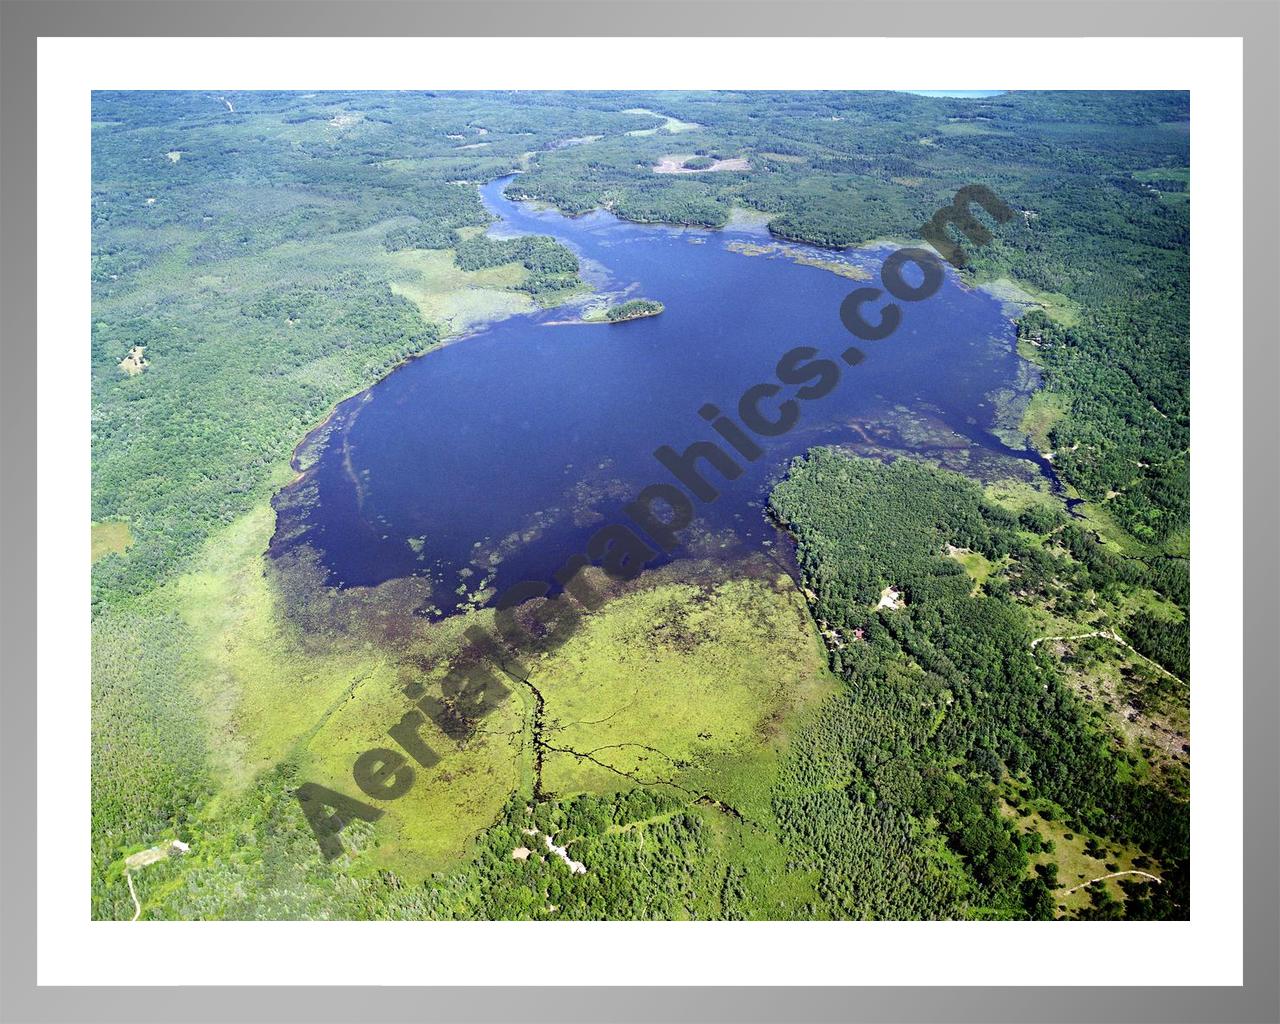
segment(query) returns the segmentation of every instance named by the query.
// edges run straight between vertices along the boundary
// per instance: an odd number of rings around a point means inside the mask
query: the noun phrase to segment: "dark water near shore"
[[[483,187],[486,204],[503,219],[492,231],[550,234],[577,250],[596,286],[621,298],[643,296],[665,302],[664,315],[615,325],[548,325],[577,315],[566,308],[513,318],[413,361],[335,412],[306,476],[281,497],[275,554],[306,544],[317,550],[331,586],[363,586],[411,575],[432,579],[434,605],[446,612],[484,588],[549,577],[600,525],[626,521],[620,510],[645,485],[671,479],[651,454],[662,443],[680,450],[695,440],[717,438],[697,412],[707,402],[733,413],[742,392],[757,382],[775,382],[774,366],[785,351],[804,344],[835,360],[853,341],[837,316],[842,299],[858,282],[791,260],[786,253],[805,253],[862,266],[876,278],[888,249],[835,254],[793,245],[776,254],[749,256],[728,247],[745,242],[774,243],[757,229],[709,232],[627,224],[603,212],[572,219],[505,200],[502,180]],[[784,437],[759,440],[766,453],[731,484],[706,471],[722,492],[718,501],[698,507],[697,527],[678,555],[740,554],[772,542],[773,532],[761,514],[769,490],[794,456],[819,443],[841,444],[869,454],[921,453],[984,477],[1053,475],[1037,454],[1010,449],[993,435],[999,393],[1024,396],[1034,377],[1015,353],[1013,327],[994,298],[960,285],[949,269],[944,287],[926,301],[903,305],[903,323],[887,341],[857,342],[867,359],[856,367],[841,366],[841,383],[825,398],[802,403],[802,421]]]

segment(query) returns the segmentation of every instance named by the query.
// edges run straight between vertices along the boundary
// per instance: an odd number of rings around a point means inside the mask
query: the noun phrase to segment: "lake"
[[[619,510],[648,483],[671,480],[651,454],[663,443],[677,448],[716,436],[698,412],[707,402],[733,412],[744,389],[773,379],[780,355],[802,344],[834,359],[855,340],[838,319],[842,299],[860,282],[794,260],[798,256],[852,264],[876,277],[889,248],[835,252],[775,243],[760,227],[711,231],[630,224],[601,211],[575,219],[505,199],[507,178],[482,187],[485,203],[500,220],[490,232],[549,234],[576,250],[593,285],[621,299],[642,296],[664,302],[663,315],[612,325],[561,324],[578,311],[561,308],[508,319],[402,366],[372,388],[340,406],[312,446],[314,463],[278,501],[277,555],[305,544],[316,550],[330,586],[368,586],[411,575],[431,580],[436,616],[523,578],[545,580],[603,524],[627,521]],[[903,325],[884,342],[856,342],[868,356],[858,367],[843,366],[840,384],[825,398],[804,403],[801,424],[780,439],[759,439],[766,453],[705,506],[682,554],[735,556],[774,542],[776,533],[761,515],[769,491],[793,458],[815,444],[832,443],[877,456],[917,453],[985,478],[1053,473],[1039,455],[1009,448],[992,433],[1000,408],[1016,410],[1037,379],[1015,352],[1015,330],[996,299],[962,285],[949,268],[943,288],[923,302],[903,304]],[[778,248],[761,256],[744,254],[753,244]]]

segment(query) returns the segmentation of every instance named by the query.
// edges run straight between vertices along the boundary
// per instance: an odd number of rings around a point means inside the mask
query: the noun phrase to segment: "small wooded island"
[[[659,315],[665,311],[663,302],[647,299],[633,299],[615,306],[601,307],[591,310],[584,314],[583,319],[589,322],[619,323],[631,320]]]

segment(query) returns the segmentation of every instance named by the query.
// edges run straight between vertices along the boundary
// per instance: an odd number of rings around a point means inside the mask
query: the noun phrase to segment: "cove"
[[[648,484],[672,479],[653,457],[655,447],[719,439],[698,412],[708,402],[732,413],[739,395],[753,384],[773,380],[777,358],[794,346],[811,346],[833,359],[853,341],[839,319],[840,304],[856,282],[793,257],[846,263],[876,278],[890,248],[833,252],[795,245],[778,246],[758,228],[709,231],[627,223],[601,211],[574,218],[507,200],[504,177],[481,187],[485,204],[498,219],[491,234],[548,234],[576,250],[593,285],[621,299],[641,296],[665,303],[663,315],[612,325],[567,324],[577,313],[564,307],[512,318],[419,357],[341,406],[309,442],[309,467],[277,497],[273,556],[304,547],[315,553],[329,587],[371,586],[410,575],[431,583],[432,598],[420,612],[438,616],[486,598],[523,579],[545,579],[600,526],[626,520],[620,509]],[[697,518],[677,556],[736,556],[772,543],[774,532],[761,513],[768,494],[793,457],[818,444],[836,444],[873,456],[909,454],[962,461],[968,473],[985,478],[1040,475],[1058,487],[1051,467],[1039,454],[1010,447],[994,434],[999,408],[1014,406],[1036,385],[1035,371],[1016,354],[1013,325],[996,299],[963,284],[949,267],[941,290],[923,302],[904,304],[902,325],[886,341],[859,343],[867,359],[843,373],[831,395],[805,404],[800,424],[779,439],[757,439],[766,453],[732,482],[707,471],[722,496],[697,508]],[[746,255],[744,241],[768,245],[767,255]]]

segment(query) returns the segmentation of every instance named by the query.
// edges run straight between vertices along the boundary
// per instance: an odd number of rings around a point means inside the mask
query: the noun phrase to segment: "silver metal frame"
[[[203,1021],[341,1021],[345,1020],[766,1021],[1275,1021],[1280,1019],[1278,857],[1280,786],[1277,622],[1280,573],[1277,539],[1280,362],[1277,343],[1278,127],[1280,8],[1274,0],[1165,0],[974,2],[769,2],[561,0],[442,2],[427,0],[209,0],[199,3],[170,0],[0,0],[0,294],[2,298],[0,445],[3,684],[0,688],[0,981],[0,1018],[6,1020]],[[1076,987],[550,988],[203,987],[178,989],[164,998],[138,987],[60,988],[35,986],[35,887],[28,882],[35,858],[36,505],[35,366],[25,355],[35,335],[36,41],[39,36],[605,36],[641,33],[648,36],[969,36],[1242,36],[1245,72],[1245,180],[1244,527],[1242,625],[1244,636],[1244,986],[1233,988]]]

